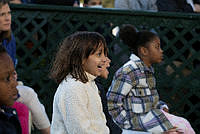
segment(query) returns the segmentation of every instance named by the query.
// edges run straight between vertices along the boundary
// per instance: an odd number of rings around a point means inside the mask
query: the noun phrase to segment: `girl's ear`
[[[148,49],[145,47],[140,47],[139,50],[141,54],[141,55],[145,56],[148,55]]]
[[[82,61],[82,65],[84,65],[86,63],[86,59],[83,59]]]

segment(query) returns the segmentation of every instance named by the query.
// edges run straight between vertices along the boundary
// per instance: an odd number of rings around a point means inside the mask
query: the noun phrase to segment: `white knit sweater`
[[[68,75],[64,81],[60,84],[56,92],[54,97],[53,108],[52,124],[51,129],[51,134],[109,134],[109,129],[106,125],[106,120],[105,116],[103,112],[100,96],[99,96],[97,87],[94,81],[95,77],[89,74],[87,74],[88,78],[89,78],[89,82],[85,83],[79,82],[81,81],[77,81],[70,75]]]

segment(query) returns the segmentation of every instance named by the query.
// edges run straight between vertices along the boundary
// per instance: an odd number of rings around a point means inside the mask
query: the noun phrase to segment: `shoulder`
[[[133,62],[129,61],[122,66],[122,67],[117,70],[116,75],[127,75],[134,72],[137,68],[138,69],[137,65]]]
[[[7,45],[11,45],[11,46],[15,47],[16,42],[15,37],[13,33],[12,32],[10,37],[11,37],[8,41],[6,38],[7,42],[6,40],[7,44]],[[13,44],[14,44],[14,45],[13,46]]]
[[[81,82],[82,81],[77,80],[74,78],[70,77],[66,77],[66,79],[65,79],[61,82],[59,86],[60,88],[69,89],[78,89],[76,90],[83,88],[81,87],[85,86],[85,83]]]
[[[79,81],[72,78],[69,79],[65,80],[62,81],[58,87],[56,92],[54,96],[54,104],[55,104],[61,107],[68,105],[68,106],[73,104],[77,104],[79,102],[84,103],[82,102],[87,102],[88,94],[87,90],[89,89],[84,85],[87,85]]]
[[[18,90],[20,95],[29,94],[36,94],[36,92],[34,91],[35,90],[30,87],[22,85],[18,85],[17,88]]]
[[[60,84],[57,89],[56,94],[60,96],[58,97],[68,97],[75,96],[79,96],[84,94],[85,91],[86,93],[87,88],[86,84],[80,81],[73,78],[66,77],[68,78],[66,79],[64,79]]]
[[[18,99],[19,102],[26,103],[32,100],[33,98],[37,98],[37,93],[30,87],[22,85],[18,85],[17,88],[18,91],[20,96]]]

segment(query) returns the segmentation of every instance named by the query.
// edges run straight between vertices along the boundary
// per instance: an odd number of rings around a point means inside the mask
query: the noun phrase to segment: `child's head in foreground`
[[[102,66],[105,64],[107,52],[107,47],[106,42],[103,36],[100,34],[96,32],[90,32],[84,31],[82,32],[77,32],[65,38],[61,44],[55,58],[51,71],[51,78],[52,78],[58,83],[62,82],[68,74],[72,75],[72,77],[83,82],[84,83],[88,82],[88,78],[86,74],[86,72],[95,76],[100,76],[102,71]]]
[[[14,75],[15,75],[15,70],[13,62],[9,55],[7,53],[5,49],[1,44],[0,46],[0,106],[12,106],[16,99],[17,99],[18,95],[18,90],[16,89],[17,83],[17,82]]]

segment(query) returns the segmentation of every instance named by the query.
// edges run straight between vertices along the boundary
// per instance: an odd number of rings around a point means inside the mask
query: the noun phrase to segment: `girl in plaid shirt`
[[[159,100],[159,96],[156,87],[156,83],[154,75],[154,71],[152,67],[152,64],[161,62],[163,58],[163,52],[160,46],[160,41],[159,37],[155,34],[151,32],[147,31],[143,31],[137,32],[132,25],[127,24],[122,26],[119,33],[119,36],[123,41],[126,44],[131,48],[132,53],[129,61],[122,66],[115,74],[111,85],[107,93],[108,109],[114,120],[123,130],[123,133],[133,133],[133,131],[142,131],[156,133],[161,133],[163,132],[167,134],[177,134],[181,133],[188,134],[193,134],[195,133],[188,121],[180,117],[175,116],[167,113],[167,106],[164,106]]]

